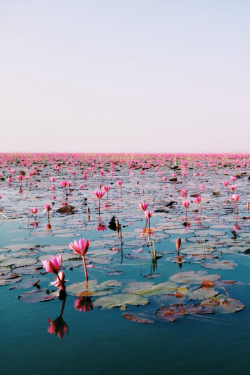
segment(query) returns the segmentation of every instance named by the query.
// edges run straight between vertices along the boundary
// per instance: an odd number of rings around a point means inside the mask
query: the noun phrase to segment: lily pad
[[[127,294],[123,293],[125,294],[116,294],[108,296],[101,297],[97,299],[93,302],[95,307],[110,308],[120,307],[121,310],[125,310],[127,305],[133,305],[137,306],[149,304],[149,300],[143,297],[137,295],[131,294]]]
[[[176,321],[177,319],[182,317],[186,315],[201,314],[212,314],[214,311],[210,308],[206,306],[202,306],[193,304],[194,305],[178,304],[174,304],[176,305],[172,305],[167,308],[164,306],[158,309],[155,313],[156,317],[162,320],[172,322]]]
[[[101,296],[109,294],[111,294],[118,291],[122,284],[122,283],[116,280],[108,280],[100,284],[97,284],[97,280],[90,280],[87,284],[86,281],[73,284],[67,286],[67,293],[70,294],[74,295],[78,297],[91,296]]]

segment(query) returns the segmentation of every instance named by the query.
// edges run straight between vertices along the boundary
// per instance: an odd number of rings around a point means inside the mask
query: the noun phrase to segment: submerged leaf
[[[159,319],[172,322],[176,321],[179,318],[189,314],[212,314],[213,310],[210,308],[206,306],[202,306],[193,304],[194,305],[178,304],[174,304],[176,305],[172,305],[167,308],[164,306],[156,310],[156,315]]]
[[[123,313],[123,317],[128,320],[138,323],[148,324],[152,324],[155,323],[151,320],[145,319],[138,317],[137,316],[133,314]]]

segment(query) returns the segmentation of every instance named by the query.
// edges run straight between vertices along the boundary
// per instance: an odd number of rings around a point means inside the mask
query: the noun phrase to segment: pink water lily
[[[66,281],[67,281],[69,280],[65,280],[65,275],[63,271],[59,271],[57,277],[53,278],[55,279],[55,281],[50,283],[50,285],[52,285],[58,288],[59,289],[64,289],[62,290],[66,289],[64,287]]]
[[[147,209],[148,205],[148,203],[144,202],[143,203],[139,203],[138,205],[141,210],[144,211]]]
[[[233,194],[231,197],[232,200],[235,201],[236,207],[236,211],[238,215],[238,210],[237,201],[239,200],[240,196],[239,194]]]
[[[183,189],[181,192],[182,197],[185,198],[187,194],[187,189]]]
[[[30,211],[34,214],[34,217],[36,217],[37,209],[38,208],[34,207],[33,208],[32,207]]]
[[[205,185],[204,184],[200,184],[200,189],[201,191],[205,191]]]
[[[110,190],[110,186],[108,185],[104,186],[103,187],[104,190],[107,194],[107,200],[108,198],[108,191]]]
[[[74,243],[70,243],[69,245],[70,249],[74,251],[76,253],[81,256],[83,256],[87,253],[89,246],[90,242],[89,240],[85,241],[85,239],[79,239],[79,241],[78,243],[75,239]]]
[[[183,200],[182,205],[187,209],[189,207],[190,201],[188,200]]]
[[[69,246],[73,251],[82,257],[84,267],[86,282],[88,279],[87,269],[85,259],[85,254],[87,253],[89,246],[90,242],[89,240],[85,241],[85,239],[79,239],[79,241],[78,243],[75,239],[74,243],[70,243]]]
[[[201,197],[199,196],[195,198],[194,197],[193,202],[199,204],[200,208],[200,211],[202,211],[201,204]]]
[[[154,212],[152,211],[145,210],[144,213],[145,218],[146,216],[146,220],[147,220],[149,224],[149,229],[150,227],[150,218],[153,216]]]
[[[49,204],[45,204],[44,207],[44,211],[42,212],[47,213],[48,217],[48,221],[49,219],[49,212],[51,208]]]
[[[189,207],[190,203],[190,201],[188,200],[183,200],[182,204],[185,208],[186,219],[187,221],[187,208]]]
[[[106,191],[98,190],[96,191],[93,192],[93,193],[98,199],[98,209],[100,215],[100,199],[104,196],[105,192]]]
[[[53,257],[52,254],[49,261],[45,260],[41,260],[42,264],[43,264],[43,268],[45,268],[47,272],[53,273],[57,275],[56,279],[55,277],[55,282],[53,282],[53,286],[54,285],[65,292],[65,278],[64,273],[60,272],[59,271],[62,264],[62,257],[61,255],[57,255],[57,257]]]

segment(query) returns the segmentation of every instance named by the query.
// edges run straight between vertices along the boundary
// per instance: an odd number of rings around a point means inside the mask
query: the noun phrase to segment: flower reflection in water
[[[68,327],[66,323],[63,319],[62,317],[65,305],[66,297],[66,295],[65,294],[63,301],[60,315],[53,321],[51,321],[48,317],[48,323],[49,321],[50,325],[47,332],[51,333],[52,334],[58,334],[58,338],[62,338],[68,334],[69,334],[69,332]]]
[[[82,311],[87,312],[91,310],[89,309],[93,310],[93,305],[90,297],[81,297],[76,300],[75,299],[74,306],[77,311]]]

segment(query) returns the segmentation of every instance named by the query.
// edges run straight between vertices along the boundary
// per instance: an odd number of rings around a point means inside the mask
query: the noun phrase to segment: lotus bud
[[[181,244],[181,239],[179,236],[176,241],[176,247],[177,251],[179,251]]]

